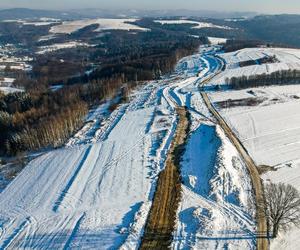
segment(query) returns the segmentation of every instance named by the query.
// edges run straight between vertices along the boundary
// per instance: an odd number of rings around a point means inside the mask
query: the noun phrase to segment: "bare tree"
[[[277,237],[279,230],[286,230],[292,226],[292,225],[296,225],[300,224],[300,196],[298,191],[292,186],[288,184],[279,183],[279,184],[270,183],[265,186],[266,206],[269,225],[269,230],[272,229],[272,235],[274,238]]]

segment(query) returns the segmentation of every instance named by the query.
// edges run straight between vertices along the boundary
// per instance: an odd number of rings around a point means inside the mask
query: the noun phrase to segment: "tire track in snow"
[[[3,250],[8,249],[13,242],[22,234],[25,229],[30,223],[30,217],[28,217],[19,225],[21,226],[18,226],[6,240],[5,239],[0,249]]]
[[[57,212],[65,197],[75,180],[79,173],[81,169],[84,165],[87,159],[92,148],[92,146],[91,144],[85,152],[84,155],[75,172],[68,182],[67,184],[56,201],[54,206],[52,210],[55,212]]]
[[[71,249],[70,245],[72,241],[76,235],[80,227],[81,222],[85,217],[85,211],[79,218],[76,223],[70,235],[70,236],[66,242],[66,243],[63,248],[63,250]]]

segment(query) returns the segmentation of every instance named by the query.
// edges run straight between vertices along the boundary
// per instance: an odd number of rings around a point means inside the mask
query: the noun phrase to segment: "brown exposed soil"
[[[189,128],[189,120],[187,108],[178,107],[176,110],[178,115],[178,122],[175,136],[173,140],[167,157],[165,169],[159,174],[156,190],[153,202],[147,222],[141,244],[140,249],[166,249],[170,247],[172,240],[172,234],[174,230],[177,211],[181,197],[181,186],[180,165],[181,157],[184,151],[184,147],[186,142]]]

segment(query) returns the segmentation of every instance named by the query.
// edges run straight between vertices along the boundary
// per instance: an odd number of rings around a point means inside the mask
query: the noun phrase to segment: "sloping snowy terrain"
[[[96,24],[100,26],[94,30],[98,32],[105,30],[136,30],[147,31],[147,29],[137,26],[139,25],[131,24],[136,21],[138,20],[136,19],[105,19],[101,18],[99,19],[88,19],[72,21],[67,21],[62,23],[62,24],[51,27],[50,32],[53,33],[61,33],[70,34],[81,29],[91,25]]]
[[[276,183],[281,182],[287,183],[292,185],[300,191],[300,118],[299,114],[300,104],[300,86],[296,85],[278,86],[274,82],[274,86],[262,87],[239,90],[217,91],[212,91],[209,95],[212,101],[224,118],[239,137],[246,148],[258,165],[268,165],[273,167],[275,171],[269,171],[262,176],[266,182],[271,181]],[[212,82],[216,82],[225,77],[232,76],[233,71],[243,74],[246,72],[250,74],[257,73],[257,71],[252,71],[247,67],[237,68],[238,61],[255,60],[266,54],[273,55],[274,53],[281,63],[273,64],[269,69],[274,70],[278,68],[284,69],[295,68],[299,69],[300,57],[300,50],[290,49],[274,49],[262,48],[260,49],[247,49],[233,53],[223,54],[222,56],[234,69],[229,69],[219,75],[216,79],[212,79]],[[279,237],[271,242],[271,249],[297,249],[300,243],[299,238],[300,229],[295,227],[291,231],[281,232]],[[264,74],[268,72],[264,65],[254,66],[259,69]]]
[[[283,70],[295,69],[300,70],[300,51],[296,49],[276,48],[252,48],[248,49],[244,49],[234,52],[226,53],[218,55],[225,60],[226,64],[226,70],[215,77],[211,83],[213,85],[217,84],[220,85],[225,84],[225,79],[235,77],[255,75],[265,74],[269,74],[276,71]],[[242,67],[239,67],[238,63],[247,61],[252,60],[257,60],[267,56],[276,56],[279,62],[275,63],[269,63],[258,65],[254,65]]]
[[[2,78],[4,79],[0,79],[0,92],[1,90],[4,94],[8,94],[11,93],[24,91],[23,89],[17,88],[12,86],[12,85],[15,80],[14,78]]]
[[[67,147],[47,153],[30,162],[14,181],[0,194],[0,249],[26,249],[30,248],[47,249],[67,249],[71,248],[102,249],[136,249],[139,243],[150,207],[158,174],[163,169],[166,155],[174,134],[177,119],[174,109],[177,105],[187,107],[191,113],[192,131],[182,167],[184,185],[181,205],[178,214],[178,220],[174,238],[173,249],[184,249],[191,244],[194,248],[212,246],[218,249],[229,248],[238,249],[245,247],[252,249],[256,245],[252,234],[255,230],[254,209],[249,202],[252,196],[248,174],[239,156],[220,128],[216,127],[200,95],[199,86],[201,81],[220,69],[219,60],[213,56],[218,47],[201,47],[198,54],[185,58],[179,62],[174,74],[159,81],[150,82],[136,89],[132,94],[129,103],[121,104],[111,115],[104,114],[108,104],[104,104],[90,114],[89,119],[93,122],[83,127],[69,142]],[[205,160],[200,163],[200,156]]]
[[[227,103],[224,108],[220,108],[221,115],[226,119],[233,129],[239,136],[243,143],[254,158],[257,164],[262,165],[264,164],[272,166],[287,163],[290,161],[300,158],[300,148],[297,146],[300,139],[300,116],[297,114],[300,107],[299,96],[300,98],[300,86],[275,86],[277,87],[255,88],[237,91],[230,91],[219,93],[210,93],[212,99],[217,105],[219,101]],[[253,104],[245,105],[241,100],[247,100],[248,98],[262,102],[259,104]],[[230,100],[237,100],[241,102],[240,106],[234,107],[230,107]]]

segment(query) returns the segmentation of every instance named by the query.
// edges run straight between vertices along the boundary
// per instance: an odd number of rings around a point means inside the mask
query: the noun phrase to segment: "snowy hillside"
[[[300,69],[300,51],[296,49],[274,48],[251,48],[249,49],[245,49],[234,52],[227,53],[219,55],[226,61],[226,70],[213,79],[212,84],[216,84],[221,85],[225,83],[226,78],[255,75],[268,74],[280,70],[289,70]],[[276,56],[279,62],[273,63],[260,64],[242,67],[238,65],[241,62],[245,62],[251,60],[255,61],[262,58],[267,57]]]
[[[67,21],[62,23],[62,24],[51,27],[50,32],[53,33],[61,33],[70,34],[81,29],[94,24],[100,26],[93,31],[98,32],[105,30],[136,30],[147,31],[147,29],[138,26],[132,23],[138,20],[136,19],[105,19],[99,18],[101,19],[88,19],[72,21]]]
[[[248,173],[236,150],[218,126],[216,126],[198,90],[200,82],[221,68],[219,61],[212,55],[217,48],[202,47],[198,54],[185,58],[179,62],[174,75],[159,81],[149,82],[135,90],[132,94],[129,102],[121,105],[109,116],[104,115],[106,106],[101,106],[92,113],[90,117],[94,122],[84,127],[69,142],[67,147],[44,154],[30,163],[20,174],[0,195],[0,223],[1,229],[0,248],[24,249],[29,248],[47,249],[68,248],[111,249],[136,249],[139,244],[151,205],[158,174],[164,167],[167,152],[175,132],[177,118],[174,109],[177,105],[187,107],[191,114],[192,132],[182,166],[184,184],[181,205],[178,212],[177,227],[174,233],[173,248],[184,249],[188,246],[199,247],[213,246],[217,249],[246,247],[250,249],[255,248],[255,208],[251,205],[252,195]],[[200,156],[205,156],[205,161],[198,165]],[[231,240],[218,240],[217,238],[231,238]],[[207,222],[202,225],[202,219]]]
[[[299,101],[300,95],[300,85],[285,85],[278,86],[274,81],[274,86],[251,88],[239,90],[215,91],[211,91],[209,95],[211,100],[224,118],[238,136],[250,154],[258,165],[264,165],[271,166],[274,171],[268,171],[262,176],[266,182],[271,181],[276,183],[281,182],[287,183],[292,185],[300,191],[300,150],[299,146],[300,136],[300,120],[299,113],[300,105]],[[258,49],[246,49],[236,52],[220,55],[226,60],[228,68],[216,77],[211,80],[211,84],[218,83],[222,83],[224,78],[228,77],[246,75],[268,73],[280,69],[300,69],[300,50],[275,48],[276,49],[263,48]],[[282,231],[278,239],[272,240],[271,249],[297,249],[299,244],[298,236],[300,232],[295,226],[292,230],[284,233]],[[252,60],[256,60],[265,55],[276,55],[280,62],[271,64],[250,66],[239,68],[238,63],[242,61]]]

